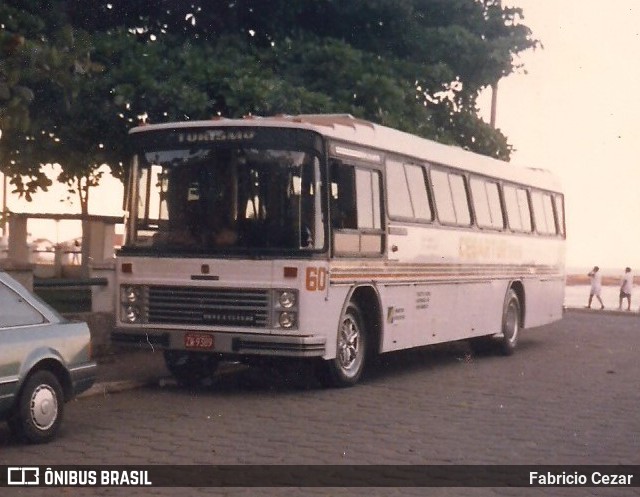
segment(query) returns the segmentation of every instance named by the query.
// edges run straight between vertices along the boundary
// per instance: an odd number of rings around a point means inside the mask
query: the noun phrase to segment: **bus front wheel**
[[[337,349],[335,358],[324,362],[322,378],[327,385],[338,387],[347,387],[356,384],[361,377],[364,367],[368,345],[367,338],[360,311],[356,305],[351,302],[341,317],[337,337]]]
[[[193,352],[186,352],[174,350],[165,350],[164,355],[165,363],[168,370],[176,380],[180,386],[189,388],[201,386],[205,386],[212,382],[213,376],[218,366],[219,362],[217,358],[209,354]]]
[[[503,308],[501,348],[502,352],[506,355],[511,355],[515,350],[519,339],[521,318],[521,305],[520,300],[516,292],[511,288],[507,294]]]

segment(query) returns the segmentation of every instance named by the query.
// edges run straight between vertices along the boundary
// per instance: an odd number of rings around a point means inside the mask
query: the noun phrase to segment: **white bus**
[[[557,179],[547,171],[520,167],[344,115],[301,115],[144,125],[130,130],[133,155],[127,198],[126,242],[117,255],[118,298],[113,341],[162,348],[168,368],[181,384],[193,384],[212,374],[219,361],[279,357],[307,358],[317,362],[321,378],[336,386],[355,385],[372,354],[476,337],[491,337],[506,354],[513,352],[522,328],[539,326],[561,318],[564,292],[565,223],[563,194]]]

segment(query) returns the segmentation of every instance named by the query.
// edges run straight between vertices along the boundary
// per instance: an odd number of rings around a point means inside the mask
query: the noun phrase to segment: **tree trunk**
[[[88,187],[83,186],[82,182],[82,178],[77,178],[77,189],[80,202],[82,218],[82,233],[81,256],[81,278],[90,278],[90,266],[91,262],[90,258],[91,236],[91,229],[90,222],[88,218],[88,202],[89,198],[88,193]]]

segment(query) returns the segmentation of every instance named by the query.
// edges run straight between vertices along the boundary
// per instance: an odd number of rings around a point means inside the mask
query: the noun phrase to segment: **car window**
[[[0,327],[8,327],[30,325],[44,323],[44,317],[18,294],[4,284],[0,282],[0,309],[3,309],[0,313]]]

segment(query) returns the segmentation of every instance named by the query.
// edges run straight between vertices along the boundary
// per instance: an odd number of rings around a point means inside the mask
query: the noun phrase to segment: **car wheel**
[[[211,385],[214,373],[217,369],[219,362],[217,358],[209,354],[168,350],[164,354],[165,363],[167,368],[179,385],[190,388],[194,387]]]
[[[361,315],[357,306],[350,304],[342,315],[337,335],[337,349],[335,358],[324,362],[322,366],[324,370],[321,378],[323,382],[331,386],[344,387],[355,385],[360,378],[364,369],[368,346],[366,333],[362,323]]]
[[[42,370],[34,373],[27,379],[18,398],[15,410],[9,421],[9,425],[12,430],[19,438],[35,444],[48,442],[54,438],[62,422],[64,409],[64,400],[62,388],[56,376],[49,371]]]

